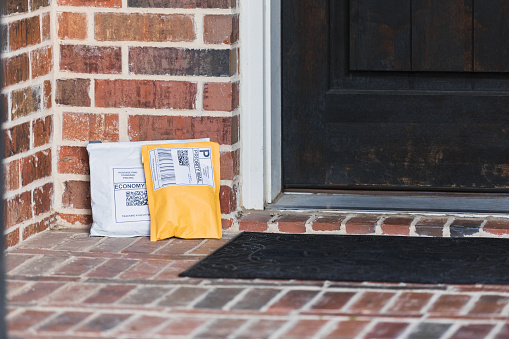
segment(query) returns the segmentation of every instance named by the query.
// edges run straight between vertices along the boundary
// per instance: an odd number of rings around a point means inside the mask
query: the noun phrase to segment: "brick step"
[[[330,213],[326,212],[308,213],[284,211],[273,212],[245,211],[239,216],[231,220],[223,220],[223,229],[227,232],[237,232],[241,231],[283,233],[316,233],[339,234],[355,234],[360,235],[364,234],[409,236],[458,237],[472,236],[481,237],[509,237],[509,218],[483,217],[461,217],[446,215],[435,216],[427,215],[392,214],[372,214],[362,213],[352,214]]]

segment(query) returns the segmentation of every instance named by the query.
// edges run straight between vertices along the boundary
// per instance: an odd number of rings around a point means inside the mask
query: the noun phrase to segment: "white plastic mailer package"
[[[86,146],[89,155],[91,203],[93,222],[90,232],[90,236],[126,237],[150,236],[150,217],[144,171],[141,153],[141,146],[147,144],[157,144],[203,142],[209,141],[208,138],[188,140],[163,140],[153,141],[109,143],[91,142]]]

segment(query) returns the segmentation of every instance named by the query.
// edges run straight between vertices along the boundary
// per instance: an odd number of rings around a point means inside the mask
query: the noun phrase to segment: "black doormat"
[[[325,235],[308,235],[257,233],[244,232],[192,267],[180,274],[180,276],[202,278],[265,279],[330,280],[330,281],[427,283],[434,284],[509,284],[509,239],[471,238],[436,238],[381,236]]]

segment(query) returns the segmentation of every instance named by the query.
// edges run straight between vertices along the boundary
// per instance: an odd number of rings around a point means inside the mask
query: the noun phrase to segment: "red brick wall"
[[[85,226],[91,223],[88,159],[85,147],[89,139],[106,142],[172,139],[208,137],[221,144],[221,210],[226,226],[237,209],[239,162],[239,88],[238,70],[239,10],[235,0],[6,0],[3,9],[2,42],[4,78],[2,97],[6,113],[3,131],[5,142],[4,178],[5,186],[5,224],[6,246],[10,247],[52,225]]]
[[[237,206],[239,160],[238,75],[238,8],[234,0],[56,0],[56,36],[58,48],[55,52],[55,118],[58,122],[54,138],[56,155],[55,176],[55,209],[58,214],[58,223],[77,226],[89,224],[91,220],[87,153],[85,149],[88,140],[101,140],[105,142],[195,138],[208,137],[221,144],[221,209],[224,219],[230,219]]]
[[[10,0],[3,3],[2,38],[2,63],[4,75],[2,87],[2,102],[5,114],[2,129],[4,141],[4,203],[5,213],[4,228],[6,247],[13,246],[32,235],[48,228],[55,220],[53,204],[54,200],[54,185],[52,175],[52,147],[54,124],[52,108],[53,47],[52,43],[50,5],[49,0]]]

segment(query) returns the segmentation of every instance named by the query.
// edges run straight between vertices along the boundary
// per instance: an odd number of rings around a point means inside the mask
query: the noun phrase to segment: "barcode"
[[[160,178],[159,176],[161,186],[172,185],[176,184],[176,180],[175,169],[172,155],[171,150],[157,149],[157,154],[159,162],[159,172]]]
[[[141,206],[148,205],[148,199],[147,192],[145,191],[127,191],[126,194],[126,206]]]
[[[188,150],[177,150],[178,160],[180,166],[184,166],[189,167],[189,159]]]

